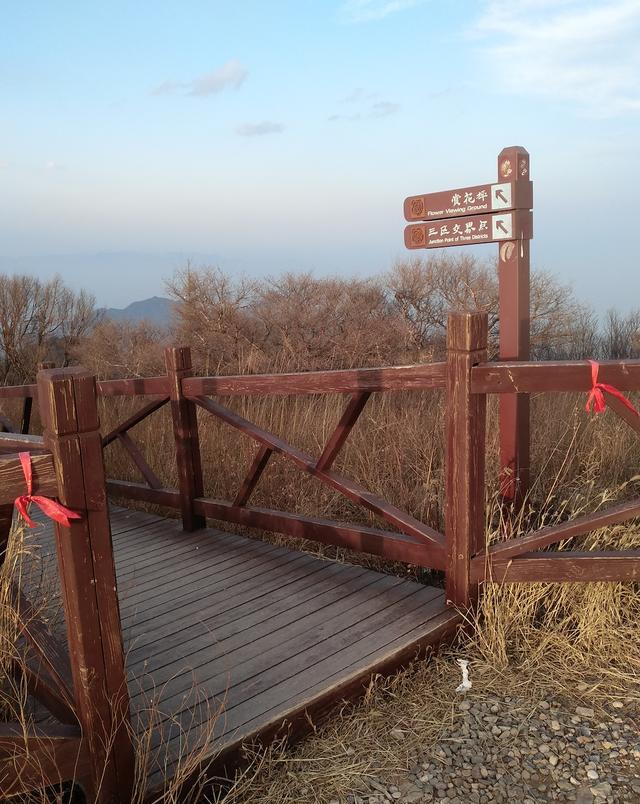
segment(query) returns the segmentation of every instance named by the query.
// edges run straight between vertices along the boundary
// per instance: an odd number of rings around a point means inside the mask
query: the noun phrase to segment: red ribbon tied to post
[[[33,478],[30,452],[20,452],[19,455],[27,487],[27,493],[16,498],[15,506],[22,517],[30,528],[36,527],[36,523],[29,517],[28,506],[31,502],[35,503],[43,512],[46,516],[64,526],[70,527],[70,519],[81,519],[81,515],[69,509],[52,499],[42,496],[32,494]]]
[[[588,360],[591,365],[592,379],[592,387],[589,393],[585,407],[585,410],[589,413],[592,409],[597,414],[604,412],[606,408],[606,404],[604,396],[604,392],[609,393],[620,401],[631,411],[637,416],[640,416],[637,410],[627,398],[615,387],[598,381],[599,365],[595,360]]]

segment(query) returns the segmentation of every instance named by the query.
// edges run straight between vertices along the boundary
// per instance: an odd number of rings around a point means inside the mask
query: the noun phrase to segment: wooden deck
[[[150,778],[154,787],[174,772],[178,756],[207,734],[209,756],[231,756],[245,740],[261,736],[267,738],[282,728],[284,720],[296,730],[329,709],[336,701],[354,696],[375,672],[389,672],[455,631],[461,616],[445,606],[443,590],[347,564],[334,562],[231,533],[208,529],[189,534],[182,531],[179,521],[113,507],[111,521],[133,719],[140,731],[148,721],[150,707],[160,712],[151,744],[160,751]],[[50,577],[56,576],[51,529],[46,523],[36,536]],[[213,731],[202,725],[218,712]]]

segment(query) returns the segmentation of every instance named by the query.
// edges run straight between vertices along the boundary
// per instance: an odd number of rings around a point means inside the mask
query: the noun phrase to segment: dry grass
[[[475,696],[509,688],[532,699],[549,694],[584,697],[594,705],[613,696],[639,696],[640,667],[640,595],[632,584],[524,584],[509,586],[487,585],[473,630],[453,648],[392,678],[373,683],[363,704],[349,708],[293,751],[279,745],[250,754],[251,765],[226,794],[226,804],[304,802],[326,802],[338,790],[358,792],[367,774],[390,775],[406,767],[416,746],[436,741],[451,718],[460,674],[454,659],[463,656],[470,659]],[[509,526],[520,532],[600,508],[639,493],[640,441],[610,412],[596,419],[585,416],[582,397],[557,394],[533,398],[532,475],[536,479],[520,518]],[[443,526],[443,411],[439,394],[404,393],[373,396],[336,466],[377,493],[435,527]],[[345,399],[337,396],[232,400],[234,410],[317,456],[340,415]],[[374,522],[368,514],[291,467],[281,458],[274,458],[251,500],[254,504],[349,521]],[[207,495],[232,498],[254,455],[255,444],[207,415],[201,418],[201,443]],[[172,431],[166,408],[131,432],[166,485],[176,485]],[[496,503],[497,427],[495,400],[491,400],[488,431],[487,533],[491,542],[505,537],[504,516]],[[563,546],[571,549],[640,548],[640,526],[630,524],[602,530]],[[380,560],[265,533],[266,538],[370,565],[386,571],[408,572],[406,567],[382,565]],[[139,479],[129,460],[116,444],[107,451],[108,475],[132,480]],[[104,404],[102,429],[107,430],[141,404],[134,400],[108,400]],[[389,735],[394,726],[403,729],[406,738],[399,742]],[[426,573],[408,568],[418,578]]]

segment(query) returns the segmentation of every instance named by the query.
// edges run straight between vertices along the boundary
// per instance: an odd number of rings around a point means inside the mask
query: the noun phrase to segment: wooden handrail
[[[0,455],[0,505],[13,503],[16,497],[26,493],[26,488],[24,474],[21,462],[17,454]],[[33,475],[33,493],[56,498],[58,494],[58,484],[53,456],[48,452],[43,454],[35,454],[31,456]]]
[[[445,388],[446,363],[438,363],[404,366],[274,374],[184,378],[182,385],[185,396],[265,395],[300,395],[305,394],[354,393]]]
[[[485,363],[474,367],[471,372],[471,393],[481,394],[494,393],[518,393],[588,391],[592,388],[591,364],[586,361],[534,361]],[[599,381],[604,383],[611,384],[621,391],[640,391],[640,360],[600,361]]]

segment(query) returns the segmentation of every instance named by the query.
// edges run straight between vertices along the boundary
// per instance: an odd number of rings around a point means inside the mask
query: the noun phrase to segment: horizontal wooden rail
[[[90,769],[88,750],[77,726],[66,725],[46,726],[33,726],[26,729],[22,724],[12,723],[1,723],[0,728],[0,788],[4,797],[25,794],[69,780],[85,778]]]
[[[439,567],[444,561],[444,536],[407,513],[373,494],[356,482],[331,470],[322,471],[316,468],[316,461],[310,456],[273,434],[266,431],[227,408],[209,399],[202,397],[192,397],[194,402],[223,421],[291,461],[297,466],[325,484],[335,489],[353,502],[373,512],[404,533],[431,545],[433,552],[433,567]]]
[[[36,397],[37,393],[37,386],[33,384],[31,385],[5,386],[0,386],[0,399],[18,398],[20,399]]]
[[[0,505],[12,503],[18,495],[27,493],[22,465],[17,455],[5,455],[0,457]],[[53,457],[51,453],[32,455],[31,460],[33,472],[33,493],[53,497],[58,495],[58,485]]]
[[[0,450],[25,451],[41,450],[44,449],[44,442],[42,436],[16,434],[14,433],[0,433]]]
[[[582,516],[560,524],[545,527],[532,533],[491,546],[487,553],[481,553],[472,559],[472,575],[476,580],[481,579],[485,571],[485,564],[489,558],[493,567],[498,562],[512,559],[526,552],[530,552],[574,537],[583,535],[601,528],[621,523],[629,519],[640,516],[640,499],[634,499],[601,511]]]
[[[520,362],[486,363],[474,367],[471,372],[471,389],[473,393],[516,393],[589,391],[592,386],[591,366],[588,361],[551,361],[531,362]],[[640,391],[640,360],[623,360],[600,362],[599,381],[613,386],[622,391]]]
[[[279,395],[345,393],[352,393],[445,388],[446,363],[441,362],[431,364],[377,368],[370,368],[278,374],[204,377],[185,378],[182,382],[183,393],[188,396],[263,395]]]
[[[200,515],[218,520],[307,539],[384,557],[388,560],[403,562],[434,569],[444,569],[444,556],[434,562],[434,551],[430,546],[407,535],[359,525],[348,524],[319,518],[307,517],[272,509],[238,506],[231,502],[207,498],[195,498],[194,509]],[[108,480],[107,486],[110,493],[121,498],[148,502],[180,510],[180,492],[175,489],[151,489],[143,485],[126,481]]]
[[[97,382],[97,390],[98,396],[106,397],[111,396],[164,395],[168,395],[169,391],[169,384],[167,376],[157,376],[153,377],[120,379],[101,381]]]
[[[503,583],[538,582],[629,582],[640,581],[640,550],[630,551],[575,551],[540,553],[528,553],[517,558],[492,563],[491,569],[485,580]]]

